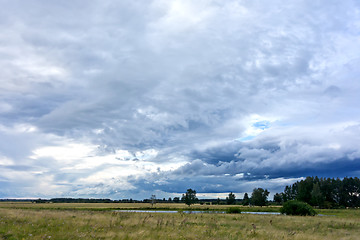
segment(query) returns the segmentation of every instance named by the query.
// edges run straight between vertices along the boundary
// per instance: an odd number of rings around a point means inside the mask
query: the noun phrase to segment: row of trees
[[[250,199],[247,193],[244,194],[244,199],[240,202],[244,205],[248,205],[265,206],[267,203],[267,198],[270,192],[266,189],[260,188],[255,188],[252,193],[251,197]],[[186,193],[182,195],[181,201],[190,206],[192,204],[199,202],[198,198],[196,196],[196,191],[192,189],[187,189]],[[226,196],[226,204],[230,205],[235,204],[237,203],[235,194],[231,192],[230,192],[228,196],[227,198]],[[218,198],[215,204],[220,204],[221,200]]]
[[[310,177],[306,177],[306,179],[299,181],[285,187],[284,192],[274,194],[274,202],[280,204],[284,203],[291,200],[298,200],[321,208],[356,207],[360,207],[360,179],[356,177],[352,178],[345,177],[344,179]],[[226,199],[226,204],[236,204],[240,203],[246,205],[264,206],[268,203],[267,198],[270,192],[266,189],[254,188],[250,198],[246,192],[244,198],[239,202],[231,191]],[[191,189],[188,189],[187,193],[183,195],[182,201],[189,205],[197,202],[196,191]],[[220,198],[215,203],[220,204]]]
[[[322,208],[349,207],[360,207],[360,179],[356,177],[352,178],[337,179],[331,178],[307,177],[305,180],[298,181],[291,185],[285,187],[284,192],[274,194],[274,203],[282,204],[290,200],[296,200],[308,203],[308,204]],[[39,199],[34,202],[100,202],[107,203],[111,202],[116,203],[124,202],[129,203],[139,202],[155,204],[156,203],[184,203],[190,206],[190,205],[198,202],[201,204],[237,204],[263,206],[269,202],[267,200],[269,193],[268,189],[258,188],[254,188],[250,198],[246,192],[243,199],[237,199],[234,193],[230,192],[228,196],[225,200],[217,199],[203,199],[199,200],[196,196],[196,191],[192,189],[188,189],[185,194],[183,194],[181,198],[177,197],[165,199],[156,199],[156,195],[152,195],[150,199],[139,200],[125,199],[120,200],[100,199],[87,199],[59,198],[55,198],[48,200]]]
[[[317,206],[321,208],[348,207],[360,207],[360,179],[356,177],[354,178],[347,178],[342,179],[336,178],[329,178],[307,177],[305,180],[298,181],[291,185],[285,187],[284,192],[280,193],[276,193],[274,196],[274,201],[278,203],[283,203],[290,200],[297,200],[305,202],[313,206]]]
[[[230,205],[240,203],[244,205],[248,205],[250,204],[260,206],[264,206],[267,202],[267,198],[269,194],[268,190],[260,188],[255,188],[250,199],[246,192],[243,200],[236,199],[235,193],[230,192],[228,196],[224,201],[220,199],[205,199],[199,200],[196,196],[196,190],[188,189],[187,192],[183,194],[181,198],[177,197],[165,199],[157,199],[156,195],[152,195],[150,199],[139,200],[127,199],[118,200],[104,199],[73,198],[53,198],[49,200],[45,199],[31,200],[28,201],[33,201],[37,203],[150,203],[153,205],[157,203],[184,203],[190,205],[196,203],[212,202],[212,204],[225,204]]]

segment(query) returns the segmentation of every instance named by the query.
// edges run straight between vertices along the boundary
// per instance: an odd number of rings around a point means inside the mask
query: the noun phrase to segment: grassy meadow
[[[360,233],[360,210],[351,210],[347,209],[337,210],[322,210],[318,212],[329,216],[302,217],[275,215],[226,214],[208,214],[164,213],[141,213],[113,212],[112,209],[151,209],[151,204],[97,203],[70,204],[66,203],[61,204],[5,203],[0,203],[0,239],[305,239],[359,239]],[[192,205],[191,209],[216,210],[223,210],[231,206],[217,205]],[[183,204],[155,204],[153,209],[189,209]],[[243,211],[278,211],[278,207],[255,208],[241,207]]]

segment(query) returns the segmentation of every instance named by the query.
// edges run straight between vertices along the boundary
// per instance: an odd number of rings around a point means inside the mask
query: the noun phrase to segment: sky
[[[40,198],[69,197],[80,198],[143,199],[155,194],[158,198],[178,197],[189,188],[195,189],[199,198],[225,197],[233,191],[238,199],[256,187],[267,188],[272,194],[283,191],[284,187],[308,176],[331,177],[360,176],[360,4],[358,0],[329,1],[317,0],[226,0],[133,0],[108,1],[0,0],[0,198]]]

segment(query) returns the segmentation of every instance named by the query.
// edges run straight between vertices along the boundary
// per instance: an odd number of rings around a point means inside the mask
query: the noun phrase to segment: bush
[[[290,215],[298,215],[305,216],[310,215],[308,216],[313,216],[317,214],[315,210],[308,204],[304,202],[293,200],[291,200],[284,203],[282,208],[280,208],[280,212],[283,214]]]
[[[232,214],[240,214],[241,213],[241,209],[237,207],[230,207],[232,208],[228,208],[226,212]]]

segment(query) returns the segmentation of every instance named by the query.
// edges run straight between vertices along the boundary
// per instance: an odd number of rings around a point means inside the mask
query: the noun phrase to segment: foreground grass
[[[9,205],[0,207],[0,239],[328,239],[359,239],[360,233],[360,217],[359,210],[335,210],[339,214],[334,216],[300,217],[287,216],[236,214],[204,214],[162,213],[130,213],[122,212],[81,210],[81,208],[76,211],[57,208],[51,209],[44,209],[34,206],[27,208],[13,208]],[[330,216],[332,210],[326,210]],[[76,204],[71,207],[76,208]]]

